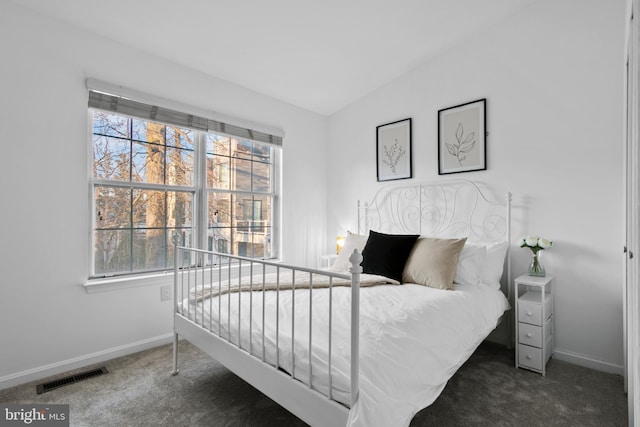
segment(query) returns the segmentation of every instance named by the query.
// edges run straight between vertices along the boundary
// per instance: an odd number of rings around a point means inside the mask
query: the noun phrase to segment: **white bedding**
[[[456,290],[439,290],[413,284],[383,285],[360,289],[360,395],[349,416],[348,426],[408,426],[415,413],[433,403],[457,369],[464,363],[484,338],[495,328],[500,317],[509,305],[503,293],[488,286],[456,285]],[[226,339],[230,332],[230,342],[238,343],[238,309],[240,301],[242,348],[249,350],[249,313],[252,306],[252,354],[262,357],[262,294],[243,292],[209,298],[189,308],[191,318],[217,332],[219,307],[221,336]],[[308,385],[309,289],[294,291],[281,291],[279,299],[279,366],[287,372],[292,373],[291,352],[291,329],[292,305],[295,305],[295,377]],[[332,386],[333,398],[346,405],[349,401],[350,309],[350,287],[333,287]],[[313,388],[325,393],[328,389],[327,369],[329,289],[314,289],[313,294],[313,337],[312,380]],[[264,292],[266,304],[265,359],[272,364],[276,362],[276,292]]]

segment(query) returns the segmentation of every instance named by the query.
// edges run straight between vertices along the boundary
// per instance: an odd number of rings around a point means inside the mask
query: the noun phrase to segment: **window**
[[[271,181],[273,162],[272,148],[259,144],[209,133],[206,142],[207,168],[208,232],[208,249],[224,247],[231,248],[233,254],[251,257],[269,257],[271,250],[271,214],[272,210]]]
[[[271,258],[276,256],[273,230],[277,229],[275,173],[280,147],[271,143],[273,138],[270,134],[268,143],[223,132],[221,128],[246,130],[203,119],[195,127],[175,125],[174,120],[167,122],[148,119],[143,111],[138,118],[128,109],[126,114],[113,107],[115,98],[121,104],[133,103],[140,110],[148,110],[148,105],[96,92],[90,92],[90,110],[92,137],[92,175],[91,179],[93,223],[92,242],[92,278],[162,270],[173,267],[173,236],[178,233],[184,245],[250,257]],[[187,122],[194,123],[191,116]]]

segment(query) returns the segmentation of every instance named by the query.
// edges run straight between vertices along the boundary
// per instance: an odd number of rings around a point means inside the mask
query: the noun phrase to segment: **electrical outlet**
[[[166,301],[171,299],[171,287],[170,285],[166,285],[161,287],[161,301]]]

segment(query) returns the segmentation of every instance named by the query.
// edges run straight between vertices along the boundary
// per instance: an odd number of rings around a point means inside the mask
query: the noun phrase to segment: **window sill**
[[[110,291],[122,289],[128,289],[133,287],[152,286],[161,286],[169,284],[173,284],[173,270],[163,272],[131,276],[125,276],[102,278],[90,279],[83,285],[87,293],[94,293]]]

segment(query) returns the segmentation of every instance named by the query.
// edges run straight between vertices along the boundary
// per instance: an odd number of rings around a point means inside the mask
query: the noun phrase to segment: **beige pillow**
[[[443,239],[422,237],[417,240],[409,257],[405,265],[403,275],[403,282],[419,284],[434,288],[443,289],[454,289],[453,283],[456,273],[459,256],[466,242],[466,238],[456,239]]]

